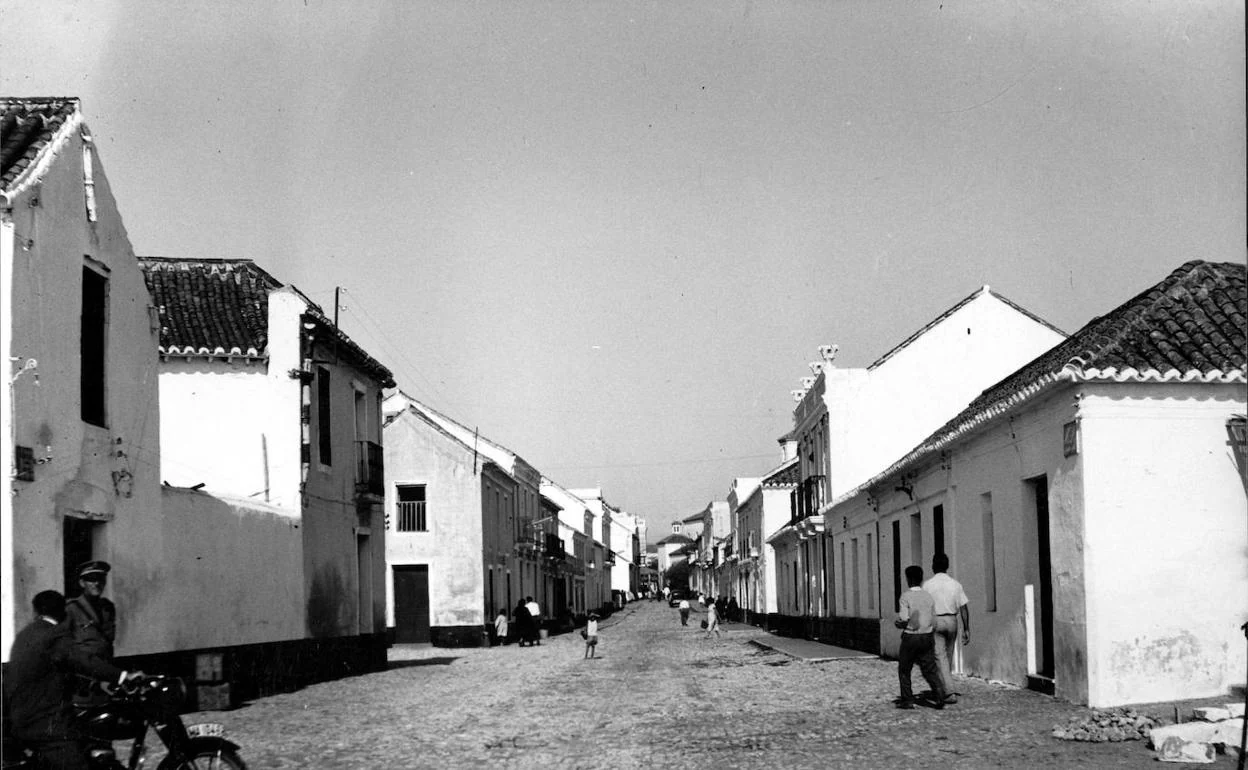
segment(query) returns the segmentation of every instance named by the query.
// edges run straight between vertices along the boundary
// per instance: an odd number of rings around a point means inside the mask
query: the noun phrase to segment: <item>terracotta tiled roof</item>
[[[80,102],[75,98],[30,98],[0,97],[0,188],[8,193],[21,175],[34,164],[39,155],[51,144],[58,131],[79,112]]]
[[[160,312],[160,353],[173,356],[249,357],[262,358],[267,356],[268,334],[267,325],[269,292],[283,287],[281,283],[248,259],[204,259],[198,260],[144,257],[139,260],[150,293]]]
[[[1190,261],[1172,272],[1167,278],[1107,314],[1093,319],[1075,334],[982,393],[968,407],[886,471],[841,498],[849,497],[938,451],[977,426],[1005,413],[1059,381],[1176,382],[1245,383],[1248,312],[1248,290],[1245,264]]]
[[[794,486],[798,484],[800,480],[800,469],[796,457],[764,478],[761,482],[761,486],[767,487],[790,486]]]
[[[693,543],[692,539],[682,534],[677,533],[673,533],[660,540],[656,545],[660,545],[672,543],[685,544]]]
[[[269,337],[267,327],[269,293],[284,286],[250,259],[189,259],[142,256],[139,260],[150,293],[159,309],[161,321],[160,352],[165,355],[176,356],[267,358]],[[336,336],[341,346],[340,350],[361,369],[377,379],[383,387],[394,387],[391,371],[369,355],[326,317],[320,307],[300,294],[307,306],[303,320],[314,325],[318,332]]]

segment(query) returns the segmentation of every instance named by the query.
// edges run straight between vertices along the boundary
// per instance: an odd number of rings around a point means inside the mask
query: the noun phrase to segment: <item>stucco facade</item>
[[[824,346],[795,395],[794,427],[800,478],[792,496],[790,520],[767,538],[777,554],[777,623],[793,632],[875,651],[878,645],[880,532],[873,511],[831,512],[830,505],[887,467],[973,400],[982,390],[1066,338],[1063,333],[985,286],[957,303],[864,369],[835,367],[836,346]]]
[[[15,629],[25,625],[33,596],[44,589],[67,590],[66,570],[89,557],[113,563],[109,594],[123,610],[119,618],[117,648],[121,655],[160,647],[168,625],[162,615],[179,600],[179,588],[165,583],[152,555],[165,553],[168,529],[160,525],[160,418],[156,388],[158,323],[117,206],[90,133],[73,99],[63,106],[64,121],[25,169],[5,185],[0,223],[0,348],[10,385],[0,395],[4,426],[0,460],[6,470],[0,517],[0,651],[7,658]],[[84,346],[83,326],[96,330],[94,358]],[[76,552],[65,553],[66,537],[79,539]]]
[[[1013,682],[1094,706],[1218,696],[1242,682],[1245,659],[1240,628],[1248,616],[1248,585],[1243,556],[1248,550],[1243,440],[1232,428],[1245,414],[1243,330],[1244,265],[1192,262],[1004,379],[881,474],[834,502],[827,517],[836,555],[874,537],[879,552],[878,609],[873,612],[843,578],[836,591],[838,609],[878,625],[880,650],[895,656],[899,638],[890,623],[904,565],[918,564],[928,571],[933,553],[946,552],[971,601],[972,643],[957,650],[956,665],[968,674]]]

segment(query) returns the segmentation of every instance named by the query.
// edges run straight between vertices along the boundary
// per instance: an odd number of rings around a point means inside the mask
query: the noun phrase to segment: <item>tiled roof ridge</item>
[[[1228,262],[1216,263],[1201,260],[1190,260],[1174,270],[1159,283],[1142,291],[1107,315],[1093,319],[1077,335],[1082,337],[1095,323],[1098,327],[1096,336],[1089,340],[1089,344],[1104,340],[1104,344],[1098,349],[1083,349],[1069,359],[1064,366],[1081,379],[1096,379],[1168,381],[1179,379],[1186,381],[1200,378],[1244,375],[1241,367],[1224,372],[1214,367],[1204,371],[1189,368],[1181,372],[1176,367],[1163,372],[1153,367],[1141,370],[1131,367],[1106,367],[1102,369],[1093,365],[1096,361],[1127,350],[1130,332],[1148,329],[1151,316],[1157,309],[1180,298],[1172,293],[1189,291],[1195,288],[1208,292],[1203,282],[1209,280],[1217,281],[1226,277],[1225,273],[1248,272],[1244,264]],[[1107,341],[1099,334],[1102,330],[1113,335]],[[1237,326],[1244,328],[1244,320],[1241,311]]]
[[[7,204],[18,195],[39,182],[72,134],[84,125],[80,99],[76,97],[0,97],[0,189]],[[27,123],[33,117],[34,121]]]
[[[877,368],[908,346],[928,331],[980,296],[987,295],[994,297],[1017,311],[1049,328],[1063,336],[1068,336],[1064,331],[1039,316],[993,290],[989,285],[985,284],[944,311],[889,350],[872,363],[867,366],[868,370]]]
[[[798,463],[798,458],[795,457],[782,463],[782,464],[766,474],[760,482],[760,486],[772,487],[791,486],[796,485],[796,481],[790,482],[781,479],[786,475],[790,473]]]
[[[970,432],[998,418],[1041,395],[1062,382],[1095,381],[1163,383],[1167,382],[1234,383],[1247,381],[1243,361],[1246,352],[1244,336],[1226,341],[1238,351],[1241,361],[1226,371],[1212,366],[1204,370],[1189,368],[1182,371],[1175,367],[1162,371],[1155,367],[1113,366],[1098,368],[1087,365],[1127,346],[1130,332],[1148,330],[1156,321],[1149,314],[1197,289],[1208,296],[1209,290],[1202,282],[1209,281],[1229,283],[1237,279],[1239,308],[1221,308],[1232,328],[1245,329],[1244,308],[1248,303],[1244,282],[1248,267],[1241,263],[1192,260],[1180,266],[1160,282],[1139,293],[1103,316],[1095,317],[1065,341],[1033,360],[985,391],[965,409],[888,468],[829,503],[834,506],[933,455]],[[1163,341],[1158,333],[1150,332],[1149,336],[1156,344]]]
[[[492,448],[511,455],[515,460],[529,464],[519,454],[481,434],[479,430],[471,429],[466,425],[438,410],[424,402],[412,397],[401,389],[398,393],[409,402],[409,409],[414,403],[417,412],[426,412],[435,416],[431,419],[446,421],[467,433],[473,434],[476,440],[487,445]]]
[[[209,276],[217,276],[224,280],[232,275],[240,283],[246,275],[265,284],[271,290],[285,287],[285,285],[249,258],[186,258],[155,256],[140,256],[136,258],[143,267],[153,270],[175,271],[176,270],[189,271],[196,268],[207,268]]]

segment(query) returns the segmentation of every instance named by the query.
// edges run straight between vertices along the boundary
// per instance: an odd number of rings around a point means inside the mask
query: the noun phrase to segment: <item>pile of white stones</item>
[[[1192,721],[1156,728],[1151,731],[1151,741],[1159,760],[1171,762],[1202,763],[1212,763],[1216,753],[1238,753],[1244,726],[1245,703],[1231,703],[1221,707],[1194,708]]]
[[[1147,739],[1151,730],[1159,724],[1157,720],[1149,716],[1138,713],[1132,709],[1095,709],[1086,717],[1073,717],[1067,725],[1054,725],[1052,736],[1062,740],[1093,742],[1117,742]]]

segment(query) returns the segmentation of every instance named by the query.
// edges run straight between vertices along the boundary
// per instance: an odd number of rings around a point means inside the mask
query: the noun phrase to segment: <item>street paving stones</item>
[[[636,602],[602,622],[598,660],[582,660],[584,645],[578,634],[558,635],[531,649],[510,646],[488,649],[394,648],[389,671],[311,686],[296,692],[259,699],[235,710],[191,715],[187,721],[222,721],[251,768],[456,768],[460,767],[639,768],[711,767],[720,768],[956,768],[1019,767],[1156,768],[1153,753],[1141,743],[1091,744],[1058,741],[1050,736],[1051,727],[1087,710],[1028,691],[960,678],[961,703],[942,710],[897,710],[891,701],[897,694],[896,663],[877,659],[807,661],[750,643],[775,640],[763,630],[733,624],[722,637],[707,639],[695,619],[684,628],[666,603]],[[1234,766],[1222,756],[1216,766]]]

